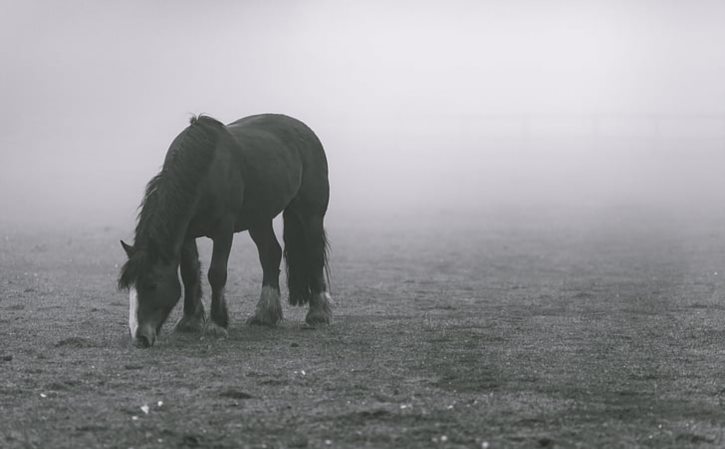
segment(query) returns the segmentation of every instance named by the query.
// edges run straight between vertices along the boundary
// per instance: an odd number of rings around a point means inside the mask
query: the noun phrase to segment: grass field
[[[249,236],[237,235],[227,292],[232,320],[227,341],[177,335],[169,331],[181,312],[176,309],[154,348],[137,350],[127,342],[127,297],[114,287],[123,254],[117,240],[128,237],[125,227],[91,227],[71,233],[60,230],[6,229],[0,240],[0,448],[157,447],[252,448],[369,448],[724,447],[725,439],[725,220],[686,220],[655,211],[615,208],[594,214],[489,215],[469,220],[426,220],[384,228],[377,224],[331,224],[334,318],[332,326],[311,330],[301,327],[305,310],[285,308],[286,320],[275,329],[250,327],[243,322],[255,306],[262,276]],[[209,247],[203,246],[203,263],[208,266]]]

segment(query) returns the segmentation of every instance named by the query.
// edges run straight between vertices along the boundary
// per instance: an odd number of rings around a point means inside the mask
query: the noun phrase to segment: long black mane
[[[139,211],[132,254],[122,268],[118,283],[119,288],[127,288],[137,280],[141,274],[160,258],[167,260],[171,259],[179,230],[179,225],[184,222],[189,210],[193,206],[198,184],[208,169],[213,159],[220,133],[224,128],[224,124],[210,117],[201,115],[190,118],[190,125],[175,138],[169,148],[161,171],[149,181]]]

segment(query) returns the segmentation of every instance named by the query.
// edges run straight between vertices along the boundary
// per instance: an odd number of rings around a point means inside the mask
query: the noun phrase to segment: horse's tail
[[[284,244],[284,256],[286,264],[289,294],[289,301],[291,305],[303,305],[309,302],[313,292],[318,292],[326,290],[325,276],[329,280],[328,256],[329,246],[323,224],[323,215],[315,216],[309,216],[292,207],[288,207],[283,214],[284,228],[283,232]]]

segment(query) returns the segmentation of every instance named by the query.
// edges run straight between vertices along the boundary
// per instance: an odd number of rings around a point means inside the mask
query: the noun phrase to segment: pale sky
[[[193,113],[206,113],[226,122],[254,113],[279,112],[299,117],[317,131],[328,150],[333,180],[333,200],[348,205],[384,195],[407,205],[434,191],[429,178],[439,176],[458,181],[470,196],[479,190],[503,189],[500,198],[521,196],[502,181],[510,174],[518,186],[562,165],[556,159],[557,145],[533,143],[540,165],[500,154],[519,147],[515,141],[482,142],[466,128],[492,127],[505,135],[519,132],[519,122],[478,120],[493,115],[586,117],[592,114],[639,116],[649,114],[714,115],[714,123],[697,123],[712,146],[725,132],[717,117],[725,115],[725,2],[719,1],[395,1],[327,1],[232,2],[130,1],[0,1],[0,100],[0,208],[16,223],[90,214],[115,224],[131,222],[145,182],[158,170],[168,145]],[[619,170],[621,160],[588,146],[602,161],[602,178]],[[447,185],[449,192],[436,199],[442,206],[458,187]],[[649,124],[628,124],[646,130]],[[650,143],[629,142],[632,148]]]

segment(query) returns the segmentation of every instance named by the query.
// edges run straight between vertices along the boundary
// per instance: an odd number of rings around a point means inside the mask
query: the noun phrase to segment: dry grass
[[[723,280],[725,269],[725,227],[703,226],[689,230],[652,222],[500,223],[482,221],[475,226],[433,230],[417,226],[406,231],[332,227],[336,314],[334,325],[313,331],[301,328],[304,310],[286,308],[286,321],[275,330],[244,325],[255,304],[262,275],[249,239],[240,236],[232,259],[229,292],[232,322],[228,341],[169,334],[170,325],[152,350],[131,349],[126,339],[126,297],[113,289],[122,254],[117,229],[87,229],[81,235],[12,231],[0,239],[0,448],[155,447],[344,447],[491,447],[722,447],[725,443],[725,374]]]

